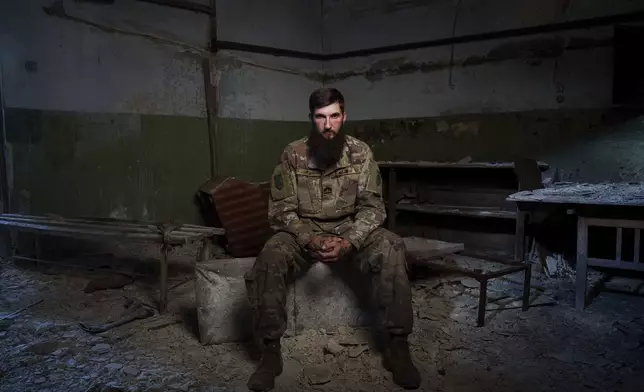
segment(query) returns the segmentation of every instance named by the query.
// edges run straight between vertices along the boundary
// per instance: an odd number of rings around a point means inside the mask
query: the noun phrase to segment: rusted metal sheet
[[[201,192],[210,196],[218,221],[226,232],[227,250],[233,257],[248,257],[255,256],[259,253],[267,239],[272,235],[268,220],[268,200],[270,189],[270,183],[252,183],[231,177],[218,182],[212,181],[205,184],[201,188]]]

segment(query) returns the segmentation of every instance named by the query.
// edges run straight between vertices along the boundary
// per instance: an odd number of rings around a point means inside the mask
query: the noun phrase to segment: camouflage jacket
[[[343,237],[359,250],[369,233],[384,223],[386,212],[382,196],[382,182],[379,168],[373,157],[372,151],[366,143],[347,135],[342,157],[335,165],[323,171],[317,168],[314,162],[307,157],[306,138],[290,143],[283,152],[272,176],[268,215],[271,226],[274,230],[292,233],[300,246],[305,247],[316,234],[326,233]]]

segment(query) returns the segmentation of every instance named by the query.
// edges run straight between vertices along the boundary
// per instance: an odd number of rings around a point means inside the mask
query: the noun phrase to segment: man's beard
[[[331,139],[326,139],[317,129],[313,128],[310,133],[307,143],[309,154],[310,157],[319,168],[325,169],[336,163],[341,159],[344,147],[345,137],[340,131]]]

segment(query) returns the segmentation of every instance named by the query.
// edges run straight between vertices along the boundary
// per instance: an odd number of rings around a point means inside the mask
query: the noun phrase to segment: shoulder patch
[[[273,180],[274,185],[277,190],[282,190],[284,186],[283,180],[282,178],[282,174],[278,172],[274,175]]]

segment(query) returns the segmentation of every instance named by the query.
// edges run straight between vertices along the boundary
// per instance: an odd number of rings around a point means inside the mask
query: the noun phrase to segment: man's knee
[[[292,235],[283,232],[279,232],[272,236],[265,244],[258,256],[255,262],[254,269],[259,270],[265,270],[274,271],[288,269],[298,251],[298,245]]]
[[[294,238],[290,234],[281,232],[274,235],[267,241],[257,257],[252,267],[246,272],[244,276],[251,300],[258,301],[256,297],[265,295],[270,292],[274,292],[281,296],[285,279],[292,264],[297,250],[297,244]]]
[[[393,252],[400,252],[404,254],[406,251],[406,247],[403,238],[396,234],[386,229],[382,229],[382,239],[383,245]]]
[[[382,228],[377,228],[372,234],[374,237],[372,242],[375,246],[371,246],[374,252],[381,252],[385,254],[405,254],[406,248],[404,241],[400,236],[386,229]]]
[[[363,259],[366,264],[361,264],[361,268],[365,269],[368,265],[368,269],[374,272],[387,268],[398,265],[406,267],[406,261],[405,257],[406,249],[404,241],[400,236],[384,228],[378,228],[371,234],[366,247],[361,250]]]

